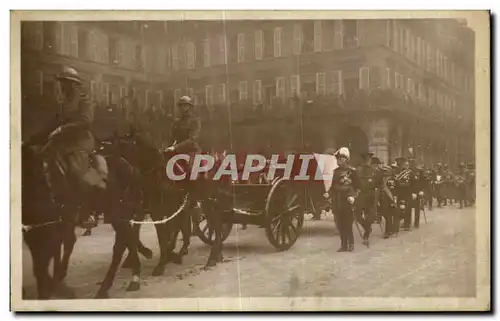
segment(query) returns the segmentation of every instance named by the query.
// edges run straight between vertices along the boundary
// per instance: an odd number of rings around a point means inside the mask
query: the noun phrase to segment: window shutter
[[[325,88],[326,80],[325,73],[321,72],[317,73],[316,74],[316,93],[319,95],[325,95]]]
[[[369,74],[370,70],[369,67],[361,67],[359,71],[359,80],[360,78],[359,88],[363,90],[368,90],[370,87],[370,79]]]
[[[237,37],[237,44],[238,58],[238,62],[243,62],[245,59],[245,36],[243,33],[239,33]]]
[[[226,101],[226,85],[225,83],[221,83],[219,86],[219,102],[221,103],[225,103]]]
[[[262,91],[261,80],[256,80],[254,81],[253,96],[254,100],[254,104],[261,104],[262,102]]]
[[[206,98],[206,105],[208,106],[212,106],[213,102],[213,87],[211,85],[207,85],[205,88]]]
[[[179,101],[181,97],[181,89],[175,89],[174,92],[174,105],[177,104],[178,100]]]
[[[262,60],[263,56],[263,32],[262,30],[259,30],[255,31],[255,59],[258,60]]]
[[[292,75],[290,84],[291,86],[291,94],[294,96],[300,97],[300,76],[298,75]]]
[[[302,26],[298,23],[294,25],[293,34],[293,53],[296,54],[300,54],[302,50]]]
[[[342,71],[340,70],[336,71],[333,71],[332,74],[332,89],[331,91],[333,95],[340,96],[342,93]]]
[[[281,27],[276,27],[274,30],[274,57],[281,57],[282,53],[281,47],[282,35],[282,31]]]
[[[239,83],[239,101],[246,101],[247,99],[247,82],[245,81],[243,81]]]
[[[204,67],[209,67],[210,65],[210,43],[208,38],[204,40],[203,47],[204,53],[203,59],[203,63]]]

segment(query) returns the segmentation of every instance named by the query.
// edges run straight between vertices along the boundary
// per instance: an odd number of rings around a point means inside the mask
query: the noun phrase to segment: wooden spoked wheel
[[[213,227],[211,227],[206,217],[202,212],[199,218],[196,222],[193,222],[194,234],[199,238],[207,245],[212,245],[215,240],[215,231]],[[222,243],[226,240],[232,231],[233,225],[231,222],[223,222],[222,233]]]
[[[271,244],[277,249],[281,251],[285,251],[292,247],[299,237],[304,221],[305,201],[303,193],[299,192],[303,190],[298,188],[291,182],[283,179],[279,179],[274,182],[268,195],[265,210],[265,227],[267,236]]]

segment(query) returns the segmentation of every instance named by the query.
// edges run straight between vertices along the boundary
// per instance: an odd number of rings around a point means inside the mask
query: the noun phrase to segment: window
[[[261,80],[255,80],[254,83],[253,92],[253,96],[254,104],[261,104],[262,102],[262,85]]]
[[[427,55],[426,43],[422,38],[421,43],[421,66],[425,69],[427,69]]]
[[[451,82],[452,86],[456,86],[456,82],[455,65],[453,61],[450,64],[450,74]]]
[[[178,46],[177,44],[173,44],[171,47],[171,48],[172,66],[174,70],[178,70],[179,68],[179,61],[178,50]]]
[[[209,67],[210,65],[210,44],[209,39],[205,39],[203,43],[203,66],[205,67]]]
[[[395,52],[399,51],[399,45],[400,41],[399,34],[399,27],[396,21],[393,21],[393,47],[392,47]]]
[[[332,74],[331,93],[336,96],[340,96],[342,93],[342,71],[340,70],[336,71],[333,71]]]
[[[386,68],[385,71],[384,73],[383,71],[383,79],[382,88],[386,89],[390,89],[391,87],[391,72],[390,68]]]
[[[427,44],[427,70],[430,72],[434,72],[434,57],[435,55],[432,47],[430,46],[432,45]]]
[[[391,48],[393,47],[393,35],[392,24],[392,20],[386,20],[386,24],[385,28],[386,32],[386,47]]]
[[[227,60],[226,53],[226,41],[225,36],[219,36],[219,64],[226,64]]]
[[[108,63],[109,61],[109,47],[108,36],[105,34],[101,34],[101,50],[102,48],[100,60],[103,63]]]
[[[421,52],[422,54],[421,45],[421,39],[422,38],[418,37],[416,39],[416,63],[420,66],[422,61],[421,56],[422,58]]]
[[[239,101],[246,101],[247,99],[247,93],[248,91],[247,81],[241,81],[239,84]]]
[[[63,22],[60,26],[61,26],[61,36],[62,34],[61,41],[61,49],[62,47],[61,54],[64,55],[69,56],[71,53],[71,26],[67,22]]]
[[[282,28],[280,27],[276,27],[274,30],[274,57],[281,57],[282,53],[281,47],[282,35]]]
[[[89,52],[89,56],[90,60],[95,61],[97,61],[97,39],[95,31],[90,31],[89,34],[89,45],[90,43]]]
[[[395,72],[395,89],[402,90],[404,89],[404,82],[403,75],[397,72]]]
[[[277,77],[279,78],[276,78],[276,97],[278,97],[282,99],[283,101],[285,98],[285,78],[281,77]]]
[[[444,59],[444,77],[446,81],[449,81],[449,73],[448,60],[445,56]]]
[[[400,27],[399,30],[399,48],[398,50],[401,55],[405,55],[405,34],[406,36],[405,29],[402,27]]]
[[[293,34],[293,53],[296,54],[300,54],[302,50],[302,26],[298,23],[294,25]]]
[[[315,21],[314,24],[314,52],[321,52],[322,50],[322,22],[320,21]]]
[[[180,100],[181,96],[181,89],[175,89],[174,92],[174,104],[178,104],[176,103]]]
[[[78,57],[78,30],[77,26],[71,26],[70,31],[70,52],[71,56],[79,58]]]
[[[213,102],[213,87],[211,85],[207,85],[205,88],[205,101],[207,106],[212,106]]]
[[[245,36],[243,33],[239,33],[237,37],[237,44],[238,58],[238,62],[243,62],[245,59]]]
[[[334,23],[334,48],[337,49],[342,49],[343,47],[343,21],[341,20],[335,20]]]
[[[219,83],[219,97],[218,101],[221,103],[225,103],[226,101],[226,85],[225,83],[221,83],[220,85]]]
[[[103,102],[106,106],[110,104],[109,85],[108,83],[102,83],[102,100]]]
[[[347,48],[351,48],[359,46],[358,41],[358,21],[356,20],[344,20],[343,23],[344,39],[344,47]]]
[[[418,95],[420,100],[425,101],[426,99],[425,89],[423,85],[421,84],[419,84],[419,95]]]
[[[263,56],[263,32],[262,30],[259,30],[255,31],[255,59],[258,60],[262,60]]]
[[[22,38],[23,44],[27,45],[30,49],[37,50],[42,50],[44,41],[43,36],[43,29],[44,27],[42,22],[28,21],[30,22],[24,21],[26,22],[22,22]]]
[[[300,97],[300,76],[298,75],[293,75],[292,74],[290,83],[291,89],[291,95],[293,96]]]
[[[193,69],[195,65],[195,47],[193,42],[188,42],[186,45],[186,68],[189,69]]]
[[[326,84],[325,73],[321,72],[317,73],[316,74],[316,93],[319,95],[325,95],[326,91]]]
[[[415,97],[415,84],[413,80],[414,79],[408,78],[407,83],[407,92],[410,96]]]
[[[440,70],[441,72],[441,67],[440,54],[439,50],[436,50],[435,53],[435,73],[440,77],[441,75]]]
[[[406,28],[405,29],[405,48],[404,52],[405,56],[409,59],[411,59],[411,39],[410,30]]]
[[[359,70],[359,80],[360,78],[359,88],[363,90],[369,90],[370,88],[370,68],[368,67],[361,67]]]

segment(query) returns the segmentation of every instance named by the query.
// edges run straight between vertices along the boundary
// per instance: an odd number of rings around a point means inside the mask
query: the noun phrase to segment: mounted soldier
[[[54,123],[49,124],[48,128],[32,140],[35,144],[40,142],[43,146],[41,152],[48,159],[49,175],[53,182],[52,187],[57,189],[55,197],[68,196],[67,183],[78,191],[70,190],[75,197],[81,192],[87,193],[95,188],[102,189],[106,188],[107,168],[104,158],[94,154],[95,142],[92,132],[93,112],[93,107],[84,89],[84,80],[74,68],[65,67],[61,73],[56,76],[58,92],[59,111]]]

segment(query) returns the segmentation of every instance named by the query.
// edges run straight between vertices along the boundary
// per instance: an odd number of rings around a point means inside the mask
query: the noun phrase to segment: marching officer
[[[412,208],[414,211],[414,227],[419,229],[420,216],[422,200],[424,196],[425,182],[424,173],[422,168],[419,164],[418,166],[415,158],[410,158],[410,165],[412,184],[412,198],[410,202],[411,205],[409,211],[409,224],[411,225]]]
[[[392,167],[382,164],[380,160],[376,157],[372,157],[372,164],[377,166],[376,182],[375,183],[378,189],[377,194],[377,198],[379,205],[378,209],[378,213],[382,214],[385,218],[386,222],[384,234],[385,239],[389,238],[390,236],[394,234],[394,229],[395,225],[394,218],[395,207],[394,205],[395,199],[390,187],[389,181],[392,176]],[[395,223],[399,224],[399,220]]]
[[[332,204],[334,213],[337,218],[337,226],[339,230],[341,241],[341,246],[337,252],[354,251],[353,221],[354,203],[360,191],[360,184],[358,176],[355,169],[349,166],[348,162],[350,158],[350,153],[347,147],[341,147],[335,154],[337,160],[338,166],[334,171],[331,190],[332,192]]]
[[[363,244],[369,246],[369,237],[372,230],[371,228],[376,216],[376,205],[375,201],[376,183],[377,178],[376,176],[377,172],[371,161],[374,154],[369,152],[365,152],[360,155],[364,163],[356,169],[360,182],[360,193],[356,203],[356,219],[360,222],[364,229],[363,240]]]
[[[398,167],[395,174],[395,190],[398,201],[399,207],[403,216],[404,221],[403,226],[405,231],[410,231],[411,210],[411,206],[412,200],[416,200],[416,196],[413,192],[413,174],[409,167],[409,163],[407,158],[403,157],[396,158],[396,160]]]
[[[450,170],[448,166],[448,164],[444,164],[443,167],[443,177],[444,181],[443,182],[444,196],[444,201],[446,206],[454,204],[453,203],[453,197],[454,181],[453,174]]]

